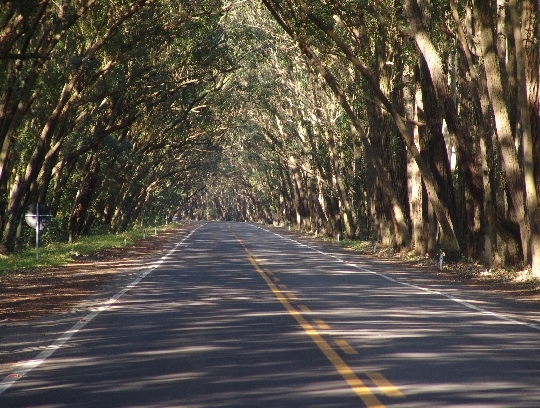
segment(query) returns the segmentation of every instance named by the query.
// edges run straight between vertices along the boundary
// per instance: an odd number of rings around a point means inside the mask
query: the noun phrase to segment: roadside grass
[[[361,252],[372,252],[373,250],[373,244],[371,241],[359,240],[355,240],[343,239],[338,242],[339,245],[346,248]]]
[[[73,262],[75,258],[82,255],[87,255],[102,250],[110,248],[118,248],[124,246],[124,236],[126,241],[126,246],[133,245],[134,242],[143,238],[144,232],[148,238],[155,234],[157,227],[157,233],[162,232],[167,229],[174,228],[175,224],[168,224],[155,227],[145,228],[139,226],[120,234],[110,234],[93,235],[79,238],[74,243],[60,242],[56,242],[45,244],[39,248],[39,258],[36,260],[36,251],[35,247],[22,250],[8,256],[0,255],[0,276],[22,271],[26,269],[32,269],[49,266],[57,266]]]
[[[281,228],[286,229],[309,236],[311,238],[315,238],[322,241],[327,242],[331,242],[339,245],[346,248],[361,252],[373,252],[373,242],[370,240],[357,240],[345,239],[341,238],[339,241],[334,237],[330,237],[326,235],[320,234],[316,234],[312,231],[308,232],[302,231],[295,227],[289,228],[288,224],[280,226]],[[375,250],[378,251],[378,248]]]
[[[309,235],[313,238],[316,238],[326,242],[331,242],[336,244],[344,248],[350,249],[356,251],[364,253],[367,252],[371,253],[373,250],[373,245],[372,241],[366,240],[362,240],[340,239],[338,242],[336,238],[325,236],[320,236],[316,237],[312,234]]]

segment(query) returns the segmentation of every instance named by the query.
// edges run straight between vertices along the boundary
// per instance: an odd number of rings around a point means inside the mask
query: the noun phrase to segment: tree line
[[[481,260],[486,266],[528,265],[535,276],[540,275],[540,183],[539,6],[536,0],[295,1],[139,0],[112,2],[55,2],[37,0],[26,2],[9,1],[0,14],[0,77],[3,83],[0,116],[0,242],[7,253],[24,241],[23,216],[27,204],[37,201],[50,203],[58,229],[67,231],[68,240],[98,227],[119,232],[137,220],[177,213],[187,217],[297,224],[299,228],[329,235],[372,240],[421,254],[443,252],[449,257]]]
[[[267,145],[264,153],[274,164],[267,175],[274,190],[268,190],[275,218],[292,221],[307,230],[374,239],[399,248],[413,249],[421,254],[443,252],[449,257],[482,260],[487,266],[530,265],[535,276],[540,276],[540,152],[538,6],[537,1],[440,1],[432,0],[376,1],[261,1],[279,27],[254,18],[259,31],[263,30],[270,44],[264,52],[265,65],[272,74],[259,70],[256,75],[263,88],[279,89],[279,94],[258,87],[254,120],[259,126],[257,146]]]
[[[215,163],[213,156],[219,152],[222,129],[210,105],[235,67],[235,56],[219,22],[227,10],[217,1],[138,0],[134,1],[67,1],[29,0],[3,3],[0,14],[0,239],[3,252],[8,253],[23,245],[29,232],[24,226],[24,212],[30,203],[44,202],[52,209],[54,220],[47,233],[55,239],[74,239],[96,227],[115,232],[124,230],[137,219],[171,216],[178,203],[204,190],[204,175]]]

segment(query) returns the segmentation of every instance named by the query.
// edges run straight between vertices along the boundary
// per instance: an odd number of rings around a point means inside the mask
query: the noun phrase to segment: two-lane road
[[[540,407],[540,326],[533,316],[518,315],[491,296],[442,284],[423,284],[420,273],[390,270],[396,266],[374,264],[359,256],[338,251],[338,256],[308,246],[253,225],[241,223],[207,223],[180,240],[162,259],[146,268],[137,279],[99,309],[81,320],[33,361],[27,362],[0,383],[0,407],[436,407]]]

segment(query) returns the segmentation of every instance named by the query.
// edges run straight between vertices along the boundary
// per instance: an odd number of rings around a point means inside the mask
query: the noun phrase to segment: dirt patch
[[[421,259],[403,260],[403,255],[395,254],[392,258],[399,262],[405,262],[409,265],[419,268],[427,269],[431,273],[436,274],[441,280],[451,282],[458,282],[470,287],[497,292],[506,297],[540,303],[540,280],[532,278],[530,269],[521,270],[516,268],[512,269],[488,269],[484,266],[474,262],[461,261],[444,263],[442,271],[438,267],[438,262],[435,258],[429,259]]]

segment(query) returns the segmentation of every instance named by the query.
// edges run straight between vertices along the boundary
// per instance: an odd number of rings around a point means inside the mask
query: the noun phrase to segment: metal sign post
[[[36,208],[36,219],[37,219],[35,231],[36,231],[36,259],[39,259],[39,237],[40,227],[39,208],[39,203],[37,203]]]
[[[40,232],[46,228],[49,223],[52,216],[49,209],[43,204],[37,203],[30,205],[27,209],[25,216],[25,220],[30,227],[35,229],[36,233],[36,259],[39,259],[39,242]]]

